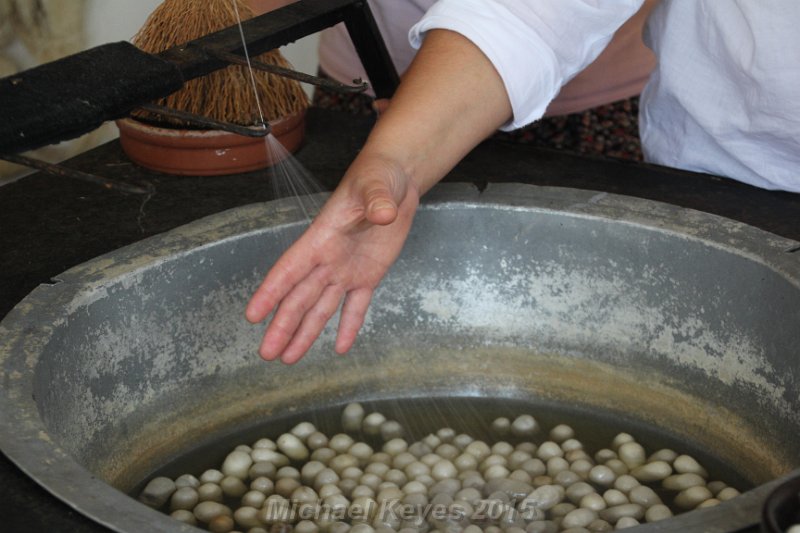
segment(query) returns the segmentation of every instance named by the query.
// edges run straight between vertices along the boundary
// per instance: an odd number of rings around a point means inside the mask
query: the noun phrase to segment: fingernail
[[[274,351],[276,350],[270,350],[263,347],[259,350],[259,354],[262,359],[266,361],[272,361],[277,358],[279,354]]]

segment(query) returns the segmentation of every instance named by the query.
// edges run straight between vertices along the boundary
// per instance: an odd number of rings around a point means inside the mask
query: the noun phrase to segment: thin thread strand
[[[266,122],[261,105],[257,86],[254,74],[243,28],[242,20],[239,11],[236,0],[232,0],[233,7],[235,12],[240,35],[247,64],[251,83],[262,127],[266,129]]]

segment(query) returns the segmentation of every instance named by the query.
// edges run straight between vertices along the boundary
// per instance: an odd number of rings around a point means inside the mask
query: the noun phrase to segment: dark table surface
[[[80,181],[37,173],[0,188],[0,317],[4,316],[29,292],[69,268],[107,252],[211,214],[250,203],[276,198],[273,173],[266,171],[219,177],[183,177],[162,175],[141,169],[128,161],[116,141],[85,153],[67,163],[71,167],[130,182],[148,180],[156,191],[150,198],[108,190]],[[718,177],[642,164],[590,158],[492,140],[481,145],[450,173],[446,181],[469,181],[481,188],[492,182],[516,182],[602,191],[665,202],[731,218],[800,242],[800,194],[766,191]],[[0,531],[17,532],[54,531],[99,532],[104,530],[45,492],[4,457],[0,458]],[[322,189],[332,189],[363,143],[373,119],[312,108],[308,113],[306,140],[296,157]]]

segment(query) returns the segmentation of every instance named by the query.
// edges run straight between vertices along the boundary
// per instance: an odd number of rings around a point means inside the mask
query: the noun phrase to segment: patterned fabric
[[[543,118],[533,124],[522,129],[510,132],[499,132],[494,136],[500,139],[529,144],[539,147],[557,149],[585,155],[602,156],[637,161],[643,161],[638,124],[638,96],[603,105],[578,113]]]
[[[542,118],[533,124],[522,129],[510,132],[499,132],[494,135],[496,139],[533,145],[539,147],[555,149],[586,155],[602,156],[637,161],[643,161],[638,126],[638,96],[628,99],[600,106],[580,113]],[[373,115],[372,98],[361,94],[341,94],[317,87],[312,101],[314,106],[362,115]]]

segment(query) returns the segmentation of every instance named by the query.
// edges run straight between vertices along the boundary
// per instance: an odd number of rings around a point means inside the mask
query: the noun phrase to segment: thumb
[[[380,181],[371,181],[362,188],[362,194],[363,204],[365,208],[366,218],[370,223],[378,225],[386,225],[390,224],[397,218],[398,212],[398,207],[391,191],[387,185]]]

